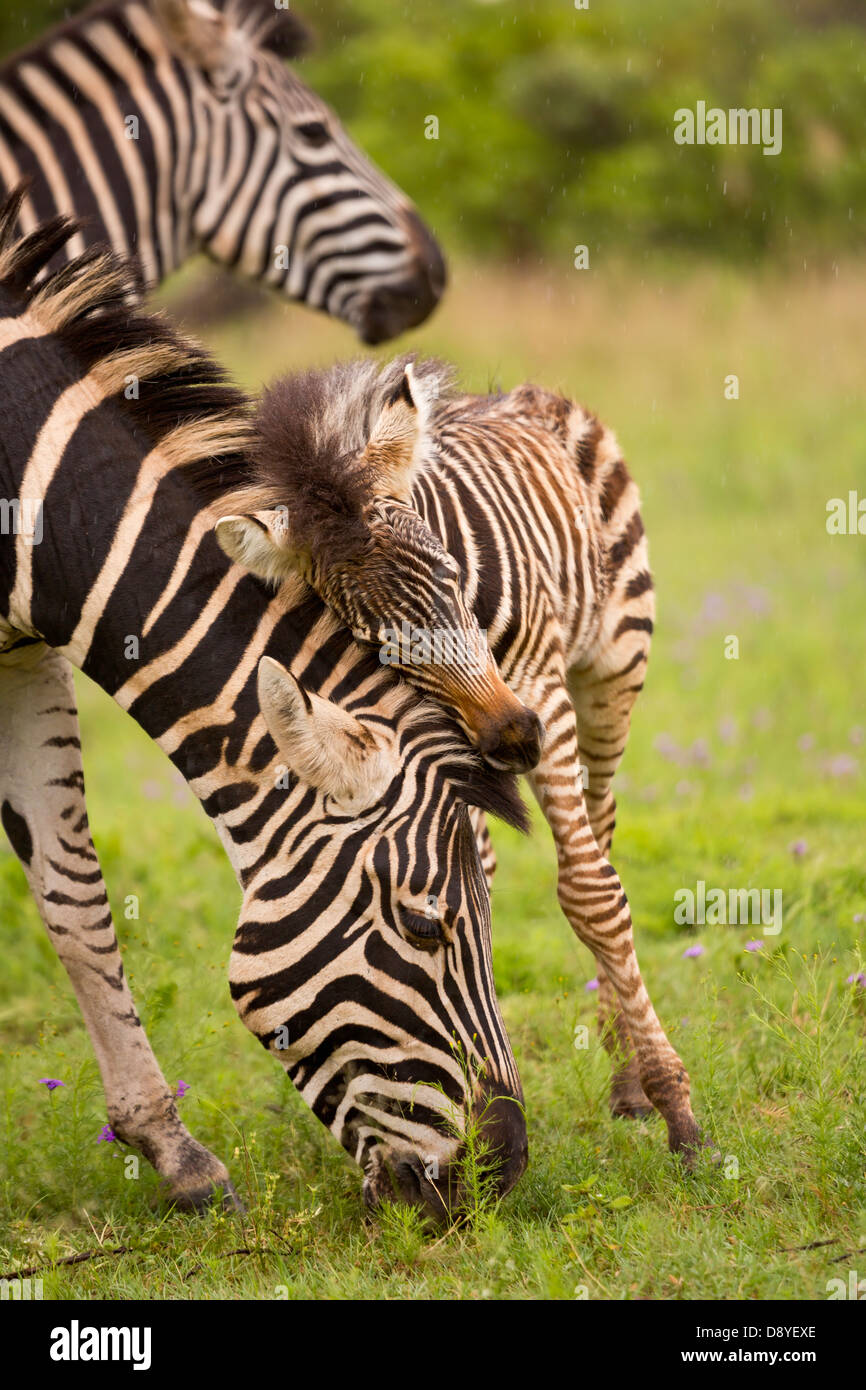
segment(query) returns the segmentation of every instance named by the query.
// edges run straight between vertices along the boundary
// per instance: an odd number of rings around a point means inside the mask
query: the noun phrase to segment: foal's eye
[[[322,121],[313,121],[298,124],[295,128],[298,134],[308,143],[314,147],[321,147],[329,141],[330,135],[327,127]]]
[[[438,917],[427,915],[399,905],[398,910],[398,917],[405,936],[412,945],[429,952],[435,951],[445,940],[442,924]]]
[[[434,578],[441,581],[445,581],[457,578],[458,572],[456,564],[453,560],[436,560],[433,566],[433,574]]]

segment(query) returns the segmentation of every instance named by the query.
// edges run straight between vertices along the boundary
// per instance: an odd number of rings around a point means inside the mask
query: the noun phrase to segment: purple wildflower
[[[715,591],[709,591],[704,598],[702,607],[697,617],[696,624],[699,630],[706,630],[706,628],[723,620],[727,611],[727,602],[725,597],[722,593]]]
[[[802,839],[798,839],[790,844],[789,849],[792,856],[798,859],[804,857],[807,852],[808,848],[807,842]]]
[[[705,954],[705,947],[699,943],[697,943],[685,949],[683,953],[683,958],[695,958]]]
[[[115,1142],[116,1136],[109,1125],[105,1125],[101,1131],[97,1138],[97,1142],[104,1142],[108,1143]]]
[[[712,760],[708,743],[705,739],[696,739],[692,745],[689,754],[690,760],[693,765],[702,767],[706,767],[710,766]]]
[[[866,988],[866,973],[862,972],[858,972],[848,976],[846,982],[850,984],[857,984],[862,988]]]
[[[182,1099],[191,1088],[189,1084],[182,1080],[179,1080],[177,1085],[176,1096],[177,1099]]]
[[[755,952],[763,949],[764,943],[761,939],[756,939],[746,943],[744,949],[751,952]]]
[[[668,733],[661,733],[653,740],[653,749],[668,761],[679,763],[683,762],[683,753],[673,738]]]
[[[59,1087],[65,1087],[66,1083],[61,1080],[48,1078],[44,1078],[39,1080],[38,1084],[42,1084],[46,1086],[50,1092]]]
[[[771,603],[767,591],[761,588],[748,587],[745,591],[745,599],[746,605],[752,613],[758,616],[764,616],[770,611]]]
[[[858,762],[847,754],[839,754],[829,759],[825,765],[827,772],[833,777],[841,778],[856,774],[858,770]]]
[[[593,978],[586,983],[585,988],[585,992],[592,992],[598,990],[599,986],[599,982],[597,978]]]
[[[866,913],[856,913],[853,917],[854,923],[861,923],[866,921]]]

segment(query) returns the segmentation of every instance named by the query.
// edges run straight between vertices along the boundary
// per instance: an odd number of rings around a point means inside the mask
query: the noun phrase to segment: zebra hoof
[[[635,1120],[647,1119],[656,1113],[655,1108],[640,1086],[625,1086],[612,1090],[609,1101],[610,1112],[616,1118],[623,1118]]]
[[[653,1106],[649,1103],[642,1105],[635,1105],[620,1102],[616,1104],[612,1102],[610,1107],[611,1113],[615,1118],[623,1118],[633,1120],[643,1120],[651,1118],[656,1113]]]
[[[245,1213],[245,1207],[231,1181],[226,1179],[195,1188],[178,1190],[167,1189],[166,1196],[167,1201],[180,1211],[187,1211],[203,1214],[212,1209],[241,1214]]]
[[[712,1165],[717,1166],[723,1157],[711,1138],[703,1133],[692,1119],[691,1124],[669,1127],[669,1150],[678,1156],[685,1170],[692,1173],[696,1168],[700,1156],[708,1157]]]

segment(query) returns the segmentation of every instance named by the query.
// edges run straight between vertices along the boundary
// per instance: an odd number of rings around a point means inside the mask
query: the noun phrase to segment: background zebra
[[[495,995],[490,960],[489,897],[471,826],[470,806],[526,824],[512,779],[486,769],[451,720],[360,649],[304,585],[285,586],[276,598],[258,579],[229,564],[214,538],[205,498],[243,473],[250,428],[245,401],[204,353],[128,307],[129,273],[110,255],[90,251],[34,289],[33,280],[70,234],[64,218],[17,242],[10,236],[20,208],[12,198],[0,214],[0,393],[5,419],[0,451],[0,496],[17,499],[19,523],[28,500],[39,504],[39,527],[5,526],[0,555],[0,813],[53,942],[75,989],[101,1070],[112,1129],[149,1158],[180,1203],[199,1204],[218,1185],[231,1194],[228,1172],[186,1130],[140,1023],[123,971],[102,874],[88,827],[72,666],[80,667],[132,715],[173,760],[213,819],[245,893],[230,966],[231,993],[243,1022],[282,1063],[307,1102],[364,1170],[367,1202],[396,1195],[441,1216],[460,1196],[461,1132],[470,1113],[491,1145],[504,1192],[527,1163],[520,1085]],[[122,384],[131,371],[142,381],[140,400],[126,400]]]
[[[0,67],[0,191],[16,187],[24,174],[33,177],[20,222],[26,232],[57,213],[75,214],[82,225],[58,257],[78,255],[84,246],[107,239],[118,254],[139,256],[146,284],[153,287],[197,251],[346,322],[368,343],[377,343],[425,320],[441,296],[445,282],[444,263],[436,243],[409,202],[356,148],[333,113],[283,62],[302,51],[307,33],[295,15],[262,0],[230,0],[220,9],[202,0],[111,0],[88,9]]]
[[[662,1029],[639,972],[628,900],[608,858],[616,815],[611,783],[625,746],[633,703],[642,685],[653,625],[654,597],[638,494],[611,433],[578,405],[529,385],[495,399],[454,394],[448,370],[431,361],[412,369],[405,358],[386,366],[358,363],[287,379],[270,389],[258,414],[255,464],[233,504],[232,548],[270,578],[301,573],[361,638],[381,643],[384,630],[401,621],[425,633],[443,625],[465,630],[470,646],[484,628],[504,679],[542,721],[547,735],[529,779],[556,840],[559,902],[574,930],[597,958],[602,1028],[616,1065],[611,1101],[615,1114],[638,1116],[656,1106],[666,1119],[671,1149],[691,1151],[698,1142],[686,1071]],[[455,711],[479,741],[466,712],[466,676],[458,664],[416,664],[398,653],[404,674]],[[369,471],[369,430],[387,401],[400,402],[401,422],[389,430],[390,501],[377,496]],[[496,864],[485,826],[479,823],[482,855],[490,879]],[[340,490],[330,482],[340,470],[347,480]],[[252,499],[256,510],[246,517],[240,509]]]

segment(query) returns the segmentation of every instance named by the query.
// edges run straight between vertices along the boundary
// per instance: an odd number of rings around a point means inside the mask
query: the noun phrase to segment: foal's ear
[[[332,797],[348,812],[357,814],[377,804],[399,770],[399,763],[393,745],[381,733],[377,738],[368,726],[337,704],[314,693],[305,691],[293,675],[275,659],[266,656],[261,659],[258,669],[259,703],[270,733],[290,769],[305,783]]]
[[[290,539],[287,507],[278,507],[272,510],[259,511],[248,514],[225,516],[218,521],[215,528],[217,541],[228,557],[262,579],[277,584],[296,574],[305,575],[309,558],[309,553],[301,549]]]
[[[399,383],[385,403],[374,428],[360,463],[371,471],[374,496],[393,497],[404,502],[409,502],[414,472],[418,461],[423,430],[416,383],[411,363],[406,365]]]

